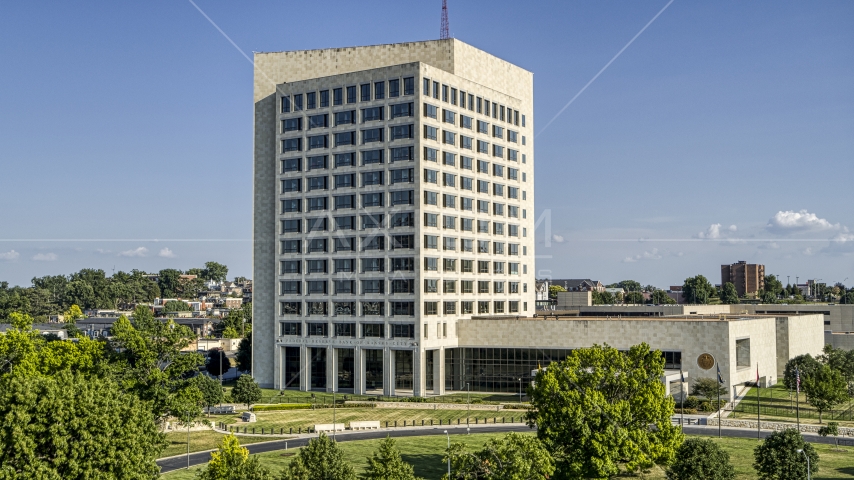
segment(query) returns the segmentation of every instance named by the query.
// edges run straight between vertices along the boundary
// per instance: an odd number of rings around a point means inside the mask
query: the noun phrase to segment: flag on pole
[[[760,379],[758,363],[757,364],[756,377],[756,381],[757,387],[760,387]]]
[[[722,385],[724,384],[724,379],[723,381],[722,375],[718,364],[717,369],[717,375],[719,383]]]
[[[684,383],[685,381],[685,379],[684,374],[682,369],[680,367],[680,374],[681,382]]]

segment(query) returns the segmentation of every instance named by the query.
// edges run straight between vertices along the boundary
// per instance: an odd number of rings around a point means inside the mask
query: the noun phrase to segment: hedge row
[[[268,411],[287,410],[310,409],[312,408],[312,404],[287,404],[265,405],[257,405],[253,406],[252,411]]]

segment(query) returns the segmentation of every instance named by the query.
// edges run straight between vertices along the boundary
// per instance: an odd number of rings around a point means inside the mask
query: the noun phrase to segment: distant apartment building
[[[749,296],[756,296],[760,290],[764,290],[765,269],[764,265],[756,264],[749,264],[745,261],[740,261],[735,264],[721,266],[721,285],[723,286],[727,283],[733,283],[740,297]]]

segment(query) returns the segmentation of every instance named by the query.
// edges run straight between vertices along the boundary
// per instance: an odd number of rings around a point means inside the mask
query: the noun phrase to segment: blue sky
[[[545,131],[541,128],[666,5],[668,1],[468,2],[449,0],[451,35],[535,72],[536,196],[539,276],[588,277],[610,282],[628,278],[665,287],[699,272],[719,282],[719,264],[743,260],[764,263],[768,272],[777,275],[854,283],[854,220],[851,185],[854,165],[854,2],[673,2]],[[194,267],[212,259],[227,264],[234,275],[251,275],[252,66],[188,1],[116,2],[28,2],[0,4],[0,279],[27,286],[33,276],[71,272],[86,267],[122,270]],[[438,38],[440,2],[227,2],[199,0],[195,3],[246,53],[400,42]]]

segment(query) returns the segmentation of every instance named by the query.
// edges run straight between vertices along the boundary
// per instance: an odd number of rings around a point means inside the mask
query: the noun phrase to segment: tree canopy
[[[555,472],[555,461],[543,443],[535,437],[512,432],[501,438],[495,438],[486,443],[481,451],[469,452],[467,446],[462,443],[453,443],[445,457],[445,461],[450,458],[454,474],[452,478],[506,480],[524,479],[529,480],[549,479]],[[442,479],[449,480],[446,474]]]
[[[823,413],[844,402],[848,399],[848,387],[846,382],[841,373],[835,370],[828,365],[821,364],[808,374],[802,378],[802,387],[807,396],[807,402],[815,408],[819,414],[819,423],[822,423],[822,417]]]
[[[204,469],[200,471],[197,477],[198,480],[273,480],[273,474],[265,467],[261,466],[256,457],[249,455],[248,449],[241,446],[236,436],[229,434],[223,438],[217,451],[211,453],[211,460]]]
[[[281,480],[356,480],[356,475],[354,469],[344,458],[341,450],[337,443],[322,433],[318,437],[311,439],[306,447],[301,450],[293,461],[286,467],[281,476]]]
[[[722,290],[721,299],[721,303],[726,304],[736,304],[740,303],[739,297],[736,288],[734,284],[730,282],[724,284]]]
[[[664,358],[659,351],[653,351],[644,343],[622,352],[608,346],[574,349],[563,362],[554,362],[537,373],[534,386],[529,389],[532,409],[525,415],[529,425],[536,425],[538,437],[555,458],[557,470],[554,478],[566,479],[590,476],[597,478],[614,476],[624,470],[632,472],[672,462],[677,447],[682,441],[682,433],[669,421],[674,409],[673,400],[665,396],[660,378],[664,370]]]
[[[395,444],[395,440],[387,436],[380,444],[378,448],[371,456],[367,458],[368,465],[362,478],[366,480],[419,480],[414,474],[413,465],[403,461],[399,450]]]
[[[14,479],[45,478],[80,479],[100,478],[147,479],[155,478],[160,470],[154,461],[164,445],[164,437],[159,431],[147,406],[133,395],[126,394],[116,383],[109,379],[62,372],[54,376],[8,376],[0,381],[0,477]]]
[[[188,411],[198,416],[201,412],[201,392],[188,380],[204,363],[203,355],[195,352],[183,352],[196,338],[194,333],[187,327],[174,322],[155,319],[147,307],[139,306],[134,311],[133,322],[122,316],[113,325],[111,342],[113,361],[120,366],[116,374],[125,385],[143,400],[151,402],[155,418],[162,419],[170,415],[186,416]]]
[[[708,280],[702,275],[697,275],[697,276],[687,278],[683,284],[683,293],[684,297],[689,303],[696,304],[706,304],[709,302],[709,298],[717,295],[714,288]]]
[[[807,478],[807,462],[803,455],[805,454],[810,458],[810,470],[812,474],[819,472],[819,455],[811,444],[805,441],[798,431],[792,428],[781,431],[776,431],[772,433],[754,449],[754,468],[757,472],[758,477],[762,480],[799,480]],[[801,449],[805,453],[797,453]]]
[[[234,401],[246,404],[248,409],[253,403],[257,402],[261,399],[262,393],[260,387],[250,375],[246,375],[244,374],[239,377],[231,392],[231,395]]]
[[[677,451],[675,462],[667,469],[667,478],[673,480],[731,480],[735,478],[735,471],[733,466],[730,462],[729,454],[711,439],[689,438],[684,441]]]

